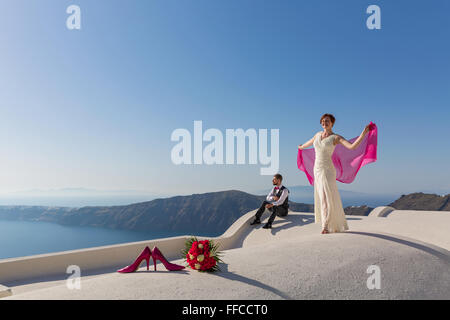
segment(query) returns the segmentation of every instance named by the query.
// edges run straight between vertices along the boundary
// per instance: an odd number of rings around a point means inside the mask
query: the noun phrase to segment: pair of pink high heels
[[[157,260],[160,260],[166,268],[167,270],[172,271],[176,271],[184,269],[185,267],[180,265],[174,264],[167,261],[167,260],[156,246],[151,251],[147,245],[145,248],[137,258],[134,263],[128,266],[121,269],[117,270],[117,272],[124,273],[130,273],[136,271],[139,267],[142,261],[145,259],[147,263],[147,270],[149,270],[149,264],[150,258],[153,258],[155,271],[156,271],[156,266]]]

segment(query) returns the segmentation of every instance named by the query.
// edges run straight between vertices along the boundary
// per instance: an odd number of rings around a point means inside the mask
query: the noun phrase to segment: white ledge
[[[393,211],[397,209],[394,208],[389,206],[381,206],[374,208],[369,214],[368,216],[373,217],[385,217]]]
[[[184,247],[185,242],[191,235],[182,236],[104,246],[44,254],[0,260],[0,282],[11,287],[11,283],[19,283],[34,282],[44,278],[52,278],[66,279],[69,275],[66,271],[69,266],[74,265],[79,267],[83,276],[87,274],[103,273],[107,268],[110,272],[131,264],[146,246],[152,247],[157,246],[169,260],[178,260],[183,258],[181,252]],[[244,242],[251,243],[260,243],[266,239],[253,239],[252,231],[254,228],[248,224],[253,219],[256,209],[245,214],[238,219],[220,236],[212,239],[219,244],[219,250],[227,250],[242,247]],[[385,206],[374,208],[368,216],[375,217],[383,217],[392,211],[392,218],[389,214],[389,220],[379,219],[389,224],[384,229],[391,225],[395,227],[405,214],[423,216],[420,212],[397,210]],[[423,229],[415,234],[422,237],[424,241],[431,240],[440,246],[447,247],[446,240],[424,233]],[[309,219],[314,219],[314,213],[308,213]],[[346,216],[350,219],[359,219],[358,216]],[[396,226],[391,232],[400,229]],[[206,237],[198,236],[199,240]],[[267,209],[264,216],[268,215]],[[258,236],[264,235],[258,232]]]
[[[74,265],[78,266],[82,272],[104,269],[106,268],[123,267],[133,262],[143,249],[147,246],[151,248],[157,246],[164,254],[166,258],[170,260],[182,258],[181,250],[184,248],[185,242],[191,235],[181,236],[120,244],[73,250],[52,253],[5,259],[0,259],[0,283],[16,282],[39,277],[56,276],[60,276],[67,277],[69,274],[65,272],[69,266]],[[253,217],[256,211],[254,210],[242,216],[237,220],[220,236],[212,239],[219,244],[220,251],[234,248],[238,245],[242,235],[247,226],[247,222]],[[199,240],[206,237],[198,236]]]
[[[113,266],[122,267],[133,262],[145,245],[157,245],[166,256],[175,263],[183,263],[180,251],[184,246],[184,237],[177,237],[20,258],[8,259],[9,266],[0,260],[0,277],[7,275],[18,281],[3,283],[12,289],[13,295],[2,299],[69,299],[185,299],[189,300],[212,299],[346,299],[450,299],[450,293],[450,238],[448,232],[450,217],[449,212],[435,211],[394,210],[387,218],[348,215],[350,231],[325,235],[321,234],[321,225],[315,222],[314,213],[291,212],[285,217],[276,217],[272,230],[263,229],[262,225],[250,226],[255,210],[243,215],[223,234],[215,239],[220,245],[224,262],[220,266],[221,271],[213,274],[203,274],[187,268],[178,272],[168,273],[160,266],[159,272],[146,271],[144,265],[133,274],[118,274]],[[82,290],[73,290],[67,286],[68,275],[64,271],[70,263],[81,266]],[[377,264],[382,270],[382,288],[378,290],[368,290],[366,267]],[[24,281],[24,273],[13,269],[36,263],[38,256],[42,275]],[[87,272],[89,266],[103,266],[98,270]],[[265,220],[270,213],[266,212],[261,220]],[[36,273],[30,265],[27,269]],[[58,264],[60,269],[51,269]]]
[[[0,298],[7,297],[7,296],[11,296],[12,294],[12,293],[11,289],[5,286],[1,285],[0,286]]]

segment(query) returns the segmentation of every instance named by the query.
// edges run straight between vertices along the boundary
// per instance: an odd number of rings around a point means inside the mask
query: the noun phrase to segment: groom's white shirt
[[[267,201],[272,203],[274,206],[278,206],[282,204],[288,196],[289,192],[287,188],[284,189],[279,199],[280,200],[275,201],[273,198],[278,192],[278,190],[275,190],[276,185],[273,188],[266,198]],[[282,185],[280,185],[279,187],[281,190]]]

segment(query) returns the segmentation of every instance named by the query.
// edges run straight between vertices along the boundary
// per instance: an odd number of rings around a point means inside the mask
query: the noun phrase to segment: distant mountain
[[[80,208],[37,206],[0,206],[0,219],[53,222],[65,225],[102,227],[108,228],[141,231],[176,231],[190,233],[222,233],[235,221],[244,214],[259,207],[266,196],[264,195],[259,196],[236,190],[225,191],[157,199],[128,205],[112,206],[88,206]],[[415,193],[408,195],[404,195],[389,205],[397,209],[426,210],[443,210],[450,211],[449,195],[443,196],[420,193]],[[343,209],[347,215],[368,215],[373,208],[366,205],[348,206]],[[297,203],[290,201],[290,210],[300,212],[314,212],[314,204]]]
[[[0,206],[0,219],[9,219],[54,222],[66,225],[91,226],[142,231],[160,230],[175,231],[197,232],[202,233],[205,229],[210,233],[223,232],[235,221],[244,214],[259,207],[265,196],[258,196],[235,190],[229,191],[195,194],[188,196],[178,196],[122,206],[102,206],[75,208],[59,207],[27,206]],[[313,205],[308,204],[290,203],[291,209],[296,211],[313,212]]]
[[[148,192],[141,191],[137,190],[129,190],[121,189],[111,190],[93,189],[81,187],[65,187],[67,188],[45,189],[33,189],[10,192],[9,191],[8,195],[21,195],[36,196],[40,195],[53,196],[67,196],[72,194],[79,195],[90,196],[98,194],[117,195],[124,195],[129,194],[134,195],[138,194],[139,195],[147,194]]]
[[[382,206],[397,199],[402,193],[394,194],[376,194],[361,192],[351,191],[342,189],[338,186],[342,202],[344,207],[349,206],[360,206],[364,205],[372,207]],[[287,186],[290,191],[290,200],[293,201],[303,203],[314,203],[314,187],[309,185],[300,185],[296,186]],[[258,194],[266,194],[271,190],[269,189],[257,191]]]
[[[399,210],[414,210],[437,211],[450,211],[450,201],[449,203],[450,194],[444,195],[430,194],[419,192],[406,195],[402,195],[396,200],[387,205]],[[360,206],[349,206],[343,209],[347,215],[368,215],[374,208],[364,205]]]
[[[401,197],[388,205],[396,209],[401,210],[416,210],[439,211],[450,211],[450,204],[449,202],[450,194],[444,195],[429,194],[420,192],[406,195],[401,195]]]
[[[374,208],[364,205],[360,206],[349,206],[344,208],[344,211],[346,215],[350,215],[367,216]]]
[[[48,189],[50,190],[35,189],[19,191],[0,194],[0,205],[19,205],[73,207],[78,207],[98,205],[105,206],[124,205],[152,200],[156,198],[165,197],[169,195],[155,194],[151,194],[145,191],[133,190],[103,190],[71,187],[73,188]]]

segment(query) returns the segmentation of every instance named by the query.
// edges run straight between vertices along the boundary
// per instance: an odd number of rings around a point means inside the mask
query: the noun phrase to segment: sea
[[[93,227],[66,226],[47,222],[18,221],[0,220],[0,260],[4,259],[71,250],[124,243],[185,235],[191,234],[184,232],[165,231],[151,232],[141,232]],[[216,234],[203,234],[199,236],[215,237],[220,235]]]
[[[163,238],[186,235],[191,235],[188,230],[183,232],[166,230],[142,232],[97,227],[60,225],[56,223],[36,221],[0,220],[0,259],[12,258],[86,248]],[[90,206],[102,206],[123,205],[151,200],[156,197],[145,195],[116,195],[112,196],[98,195],[91,196],[70,194],[65,196],[41,196],[37,197],[23,196],[0,196],[0,205],[30,205],[75,207]],[[215,237],[221,235],[205,233],[197,236]]]

